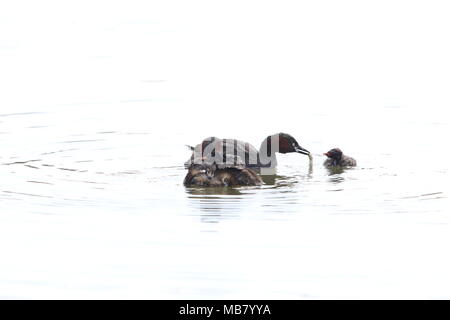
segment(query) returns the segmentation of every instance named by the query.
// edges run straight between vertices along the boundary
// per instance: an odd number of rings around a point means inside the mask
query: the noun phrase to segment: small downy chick
[[[256,186],[262,184],[262,179],[257,173],[250,169],[238,167],[229,167],[221,168],[215,164],[208,164],[205,163],[201,164],[195,164],[190,166],[187,174],[184,180],[184,186],[218,187],[247,186]]]
[[[328,157],[324,163],[325,166],[333,167],[338,166],[344,167],[347,166],[356,166],[356,160],[348,156],[344,155],[342,151],[338,148],[334,148],[323,154]]]

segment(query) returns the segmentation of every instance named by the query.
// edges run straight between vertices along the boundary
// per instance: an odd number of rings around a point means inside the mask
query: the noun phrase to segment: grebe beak
[[[311,154],[310,153],[309,151],[299,146],[297,147],[295,147],[295,152],[307,155]]]

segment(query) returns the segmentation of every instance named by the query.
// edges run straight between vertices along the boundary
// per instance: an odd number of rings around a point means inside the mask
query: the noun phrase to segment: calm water
[[[61,16],[50,16],[45,23],[33,16],[21,15],[21,8],[6,8],[22,18],[2,20],[0,26],[16,31],[0,33],[0,56],[2,92],[0,98],[0,251],[0,298],[199,298],[286,299],[333,298],[450,298],[450,258],[447,253],[450,240],[448,148],[444,139],[448,134],[448,117],[439,102],[449,101],[437,80],[414,80],[395,88],[388,85],[411,77],[392,67],[405,60],[398,56],[379,75],[377,65],[367,71],[366,82],[358,78],[360,65],[348,65],[350,75],[341,82],[342,70],[333,69],[322,79],[316,76],[317,69],[307,69],[289,54],[286,63],[276,59],[278,52],[259,52],[266,40],[256,37],[253,44],[247,44],[241,32],[257,35],[239,14],[236,30],[223,29],[222,15],[207,17],[195,24],[179,13],[173,18],[169,7],[145,13],[135,4],[124,10],[113,8],[100,18],[103,8],[100,4],[87,13],[80,9],[56,8]],[[246,140],[257,146],[267,135],[282,131],[289,133],[314,155],[313,163],[300,154],[279,155],[277,175],[264,177],[266,184],[261,187],[225,188],[185,188],[182,183],[186,171],[182,166],[190,154],[184,144],[194,144],[211,135]],[[332,173],[322,166],[324,153],[336,145],[358,160],[358,168]],[[294,23],[281,24],[274,30],[287,36],[302,29]],[[227,45],[247,48],[242,53],[222,51]],[[286,39],[267,34],[282,50]],[[371,58],[379,55],[370,47],[358,52]],[[291,64],[293,70],[273,68],[279,63]],[[307,48],[315,39],[303,39]],[[255,63],[251,50],[260,54]],[[211,33],[218,37],[202,42]],[[263,28],[265,19],[254,23]],[[332,52],[329,57],[338,57],[341,52]],[[318,66],[324,61],[308,60]],[[424,73],[419,63],[415,71]],[[201,27],[206,22],[212,29]]]

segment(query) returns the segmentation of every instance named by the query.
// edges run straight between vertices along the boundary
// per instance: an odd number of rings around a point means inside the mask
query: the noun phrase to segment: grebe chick
[[[325,160],[324,165],[329,167],[342,166],[340,167],[351,166],[355,166],[357,165],[356,160],[351,157],[344,155],[342,151],[338,148],[334,148],[323,154],[329,158]]]

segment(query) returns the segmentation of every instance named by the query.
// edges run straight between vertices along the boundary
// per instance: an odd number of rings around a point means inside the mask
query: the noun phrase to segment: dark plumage
[[[273,169],[277,164],[276,153],[291,153],[295,152],[310,156],[310,152],[299,145],[295,138],[288,134],[284,133],[279,133],[267,137],[261,144],[259,151],[249,143],[234,139],[220,139],[216,137],[211,137],[204,139],[201,143],[194,147],[190,147],[193,152],[191,159],[185,163],[185,167],[189,168],[191,164],[195,162],[194,160],[202,158],[214,159],[218,164],[220,161],[220,157],[237,156],[241,158],[245,167],[250,168],[272,167]]]
[[[251,186],[264,184],[261,178],[254,170],[261,168],[275,168],[277,163],[276,153],[287,153],[296,152],[310,156],[310,152],[300,146],[298,142],[291,135],[284,133],[279,133],[267,137],[261,144],[259,151],[249,143],[233,139],[220,139],[216,137],[210,137],[205,139],[199,144],[194,147],[187,146],[193,151],[191,157],[184,165],[189,170],[184,180],[184,185],[189,186],[202,186],[206,187],[215,186]]]
[[[334,148],[323,154],[328,157],[324,163],[325,166],[333,167],[338,166],[344,167],[347,166],[356,166],[356,160],[348,156],[344,155],[342,151],[338,148]]]
[[[226,187],[239,186],[255,186],[263,184],[260,176],[250,169],[238,166],[234,167],[228,167],[218,168],[218,166],[214,164],[208,164],[204,163],[202,164],[194,164],[189,167],[188,172],[184,180],[184,186],[191,186],[214,187],[228,186]]]

